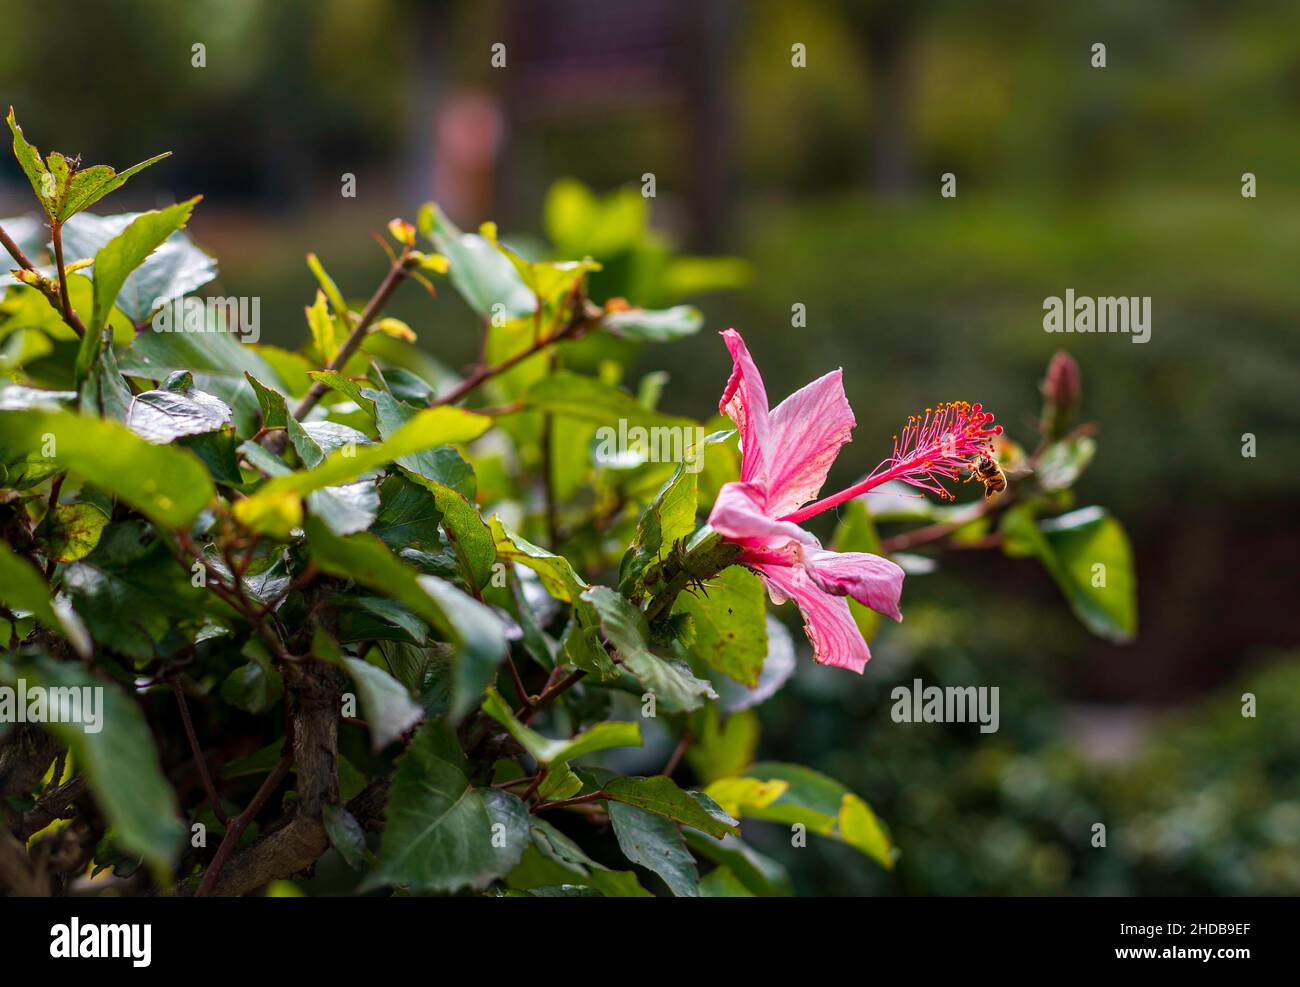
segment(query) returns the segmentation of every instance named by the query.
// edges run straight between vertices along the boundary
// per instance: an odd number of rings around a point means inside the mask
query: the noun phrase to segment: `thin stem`
[[[535,813],[552,809],[580,805],[608,798],[607,794],[603,789],[589,794],[566,799],[548,802],[540,802],[535,804],[530,808],[530,812]]]
[[[370,327],[408,274],[409,248],[405,248],[400,256],[394,260],[387,274],[366,305],[357,322],[335,356],[327,365],[325,370],[339,372],[360,346]],[[294,418],[301,420],[319,401],[328,390],[327,384],[316,381],[293,410]],[[346,318],[346,313],[340,313],[340,317]]]
[[[689,722],[683,735],[660,774],[670,778],[678,766],[693,738]]]
[[[228,818],[221,804],[212,781],[208,768],[194,729],[187,702],[180,679],[176,677],[173,681],[173,688],[177,701],[186,734],[205,790],[215,815],[223,825],[228,825]]]
[[[429,403],[431,407],[436,407],[455,403],[486,381],[503,373],[554,344],[580,336],[599,316],[598,310],[580,307],[572,320],[557,332],[549,336],[537,339],[527,347],[498,364],[491,366],[478,365],[461,383]]]
[[[84,327],[73,311],[70,302],[63,253],[61,234],[61,223],[55,222],[51,226],[51,231],[57,270],[62,313],[65,322],[74,329],[78,336],[84,336],[86,331]]]
[[[53,299],[46,296],[51,305],[60,312],[64,320],[78,336],[84,336],[86,329],[75,312],[71,310],[67,297],[66,286],[66,278],[62,260],[61,230],[55,225],[53,228],[60,279],[61,296],[60,304],[56,304]],[[4,229],[0,226],[0,242],[22,269],[33,272],[37,269],[17,244]]]
[[[221,871],[243,832],[286,776],[292,763],[291,744],[287,744],[287,749],[246,808],[228,825],[223,839],[196,892],[196,897],[209,895],[216,884]]]
[[[558,682],[546,688],[532,704],[517,711],[516,716],[525,724],[529,723],[543,707],[581,680],[587,673],[580,669],[575,669]]]

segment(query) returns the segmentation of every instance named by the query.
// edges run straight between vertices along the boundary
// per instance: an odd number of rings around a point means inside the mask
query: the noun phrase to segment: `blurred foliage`
[[[1300,665],[1294,652],[1257,655],[1261,667],[1188,711],[1136,714],[1140,728],[1119,760],[1086,759],[1078,738],[1061,735],[1062,718],[1088,713],[1055,703],[1052,688],[1023,662],[992,677],[974,674],[966,648],[932,645],[912,664],[875,662],[862,686],[829,694],[815,668],[802,672],[783,701],[764,707],[765,745],[807,754],[854,789],[869,793],[901,851],[893,873],[874,872],[834,845],[820,843],[794,851],[778,832],[747,834],[752,844],[786,862],[800,889],[830,894],[980,894],[1232,895],[1300,893]],[[915,677],[931,682],[1002,684],[1001,730],[994,736],[981,735],[975,725],[897,724],[889,718],[890,689]],[[1257,697],[1257,716],[1242,716],[1245,692]],[[1106,847],[1092,846],[1094,823],[1106,825]],[[1102,712],[1092,707],[1101,731],[1112,729]],[[811,706],[818,710],[815,721],[800,712]]]

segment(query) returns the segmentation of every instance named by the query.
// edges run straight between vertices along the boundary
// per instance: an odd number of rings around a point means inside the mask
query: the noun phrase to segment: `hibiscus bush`
[[[248,300],[205,298],[218,266],[184,231],[199,199],[137,214],[89,213],[153,159],[119,172],[33,147],[9,112],[14,151],[40,212],[0,223],[15,269],[0,306],[0,686],[0,885],[15,893],[248,894],[294,879],[325,891],[384,893],[775,895],[790,893],[788,872],[752,846],[752,831],[787,840],[838,840],[889,869],[900,852],[863,793],[801,765],[760,760],[761,707],[805,660],[870,675],[868,642],[906,610],[905,577],[934,567],[944,550],[984,546],[1038,561],[1089,629],[1120,641],[1136,631],[1130,550],[1120,524],[1099,507],[1075,508],[1071,488],[1096,449],[1092,426],[1078,423],[1079,369],[1063,354],[1048,367],[1041,423],[1016,441],[981,403],[957,399],[858,429],[836,369],[775,404],[740,331],[721,333],[733,369],[718,381],[718,414],[701,423],[673,408],[662,373],[627,380],[632,359],[701,330],[702,315],[688,304],[648,309],[609,291],[620,282],[662,306],[736,278],[735,262],[676,256],[644,228],[646,204],[635,189],[600,198],[573,182],[552,189],[545,212],[555,255],[500,239],[493,223],[463,233],[432,203],[378,237],[389,267],[373,293],[357,300],[308,254],[318,289],[306,302],[306,342],[297,352],[264,343]],[[399,290],[464,300],[463,332],[481,336],[480,359],[460,374],[440,363],[410,325],[384,313]],[[836,457],[851,459],[861,480],[833,494],[821,489]],[[982,456],[1005,474],[1007,489],[987,496],[971,467]],[[827,548],[804,524],[833,524]],[[622,283],[601,265],[618,251]]]

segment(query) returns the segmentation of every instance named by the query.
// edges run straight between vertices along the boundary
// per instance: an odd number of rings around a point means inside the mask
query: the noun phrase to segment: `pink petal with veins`
[[[741,480],[745,482],[767,483],[769,440],[769,406],[763,380],[741,336],[732,328],[721,333],[733,359],[733,369],[719,403],[719,411],[727,415],[736,425],[739,432],[742,456]]]
[[[777,520],[765,513],[761,503],[762,491],[755,483],[731,482],[722,486],[709,517],[708,525],[728,540],[748,548],[778,551],[789,543],[820,547],[815,537],[797,525]]]
[[[848,442],[856,422],[842,385],[842,370],[835,370],[812,382],[790,395],[771,413],[769,441],[765,449],[768,462],[768,484],[765,508],[773,517],[781,517],[817,496],[842,446]]]
[[[779,605],[789,599],[795,600],[803,615],[806,633],[814,648],[814,660],[821,664],[845,668],[861,674],[871,657],[869,649],[852,617],[846,597],[829,594],[817,586],[803,567],[755,565],[765,581],[772,602]]]
[[[866,553],[840,553],[816,549],[804,552],[804,565],[815,584],[832,595],[847,596],[896,621],[901,621],[902,616],[899,605],[905,572],[895,563],[882,557]]]

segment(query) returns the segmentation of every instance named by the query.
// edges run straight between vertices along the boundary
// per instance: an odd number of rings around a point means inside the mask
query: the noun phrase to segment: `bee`
[[[970,480],[976,480],[984,483],[985,499],[990,500],[1007,489],[1007,477],[996,461],[991,456],[981,455],[972,459],[969,467],[971,473]]]

